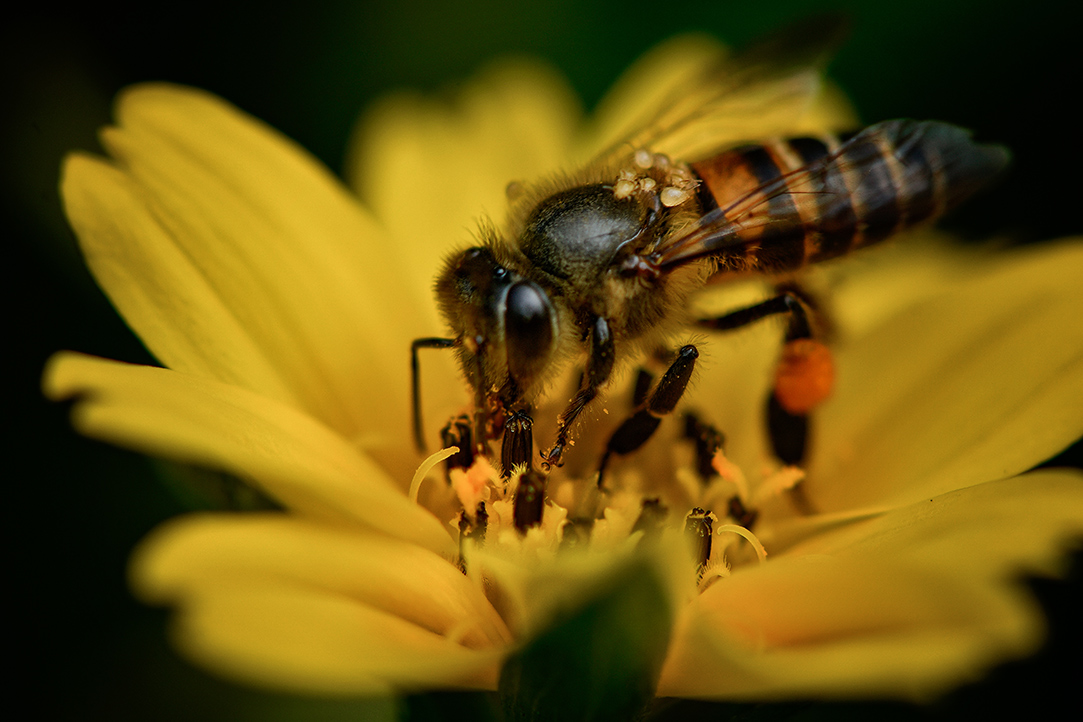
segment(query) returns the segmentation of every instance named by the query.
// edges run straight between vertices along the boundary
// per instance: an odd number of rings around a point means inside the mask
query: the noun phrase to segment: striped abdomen
[[[974,144],[965,130],[944,123],[896,120],[880,123],[848,136],[804,137],[736,148],[691,165],[702,182],[698,193],[704,216],[695,229],[661,249],[660,266],[669,267],[708,255],[717,259],[720,272],[750,270],[766,272],[789,271],[878,242],[903,229],[936,218],[978,190],[1007,165],[1008,153],[1001,147]]]

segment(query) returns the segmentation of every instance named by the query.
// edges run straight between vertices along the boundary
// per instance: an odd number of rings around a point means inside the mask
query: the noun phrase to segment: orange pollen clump
[[[779,404],[791,414],[806,414],[829,397],[834,386],[835,374],[833,358],[830,350],[823,343],[810,339],[797,339],[786,344],[776,371],[774,392]]]

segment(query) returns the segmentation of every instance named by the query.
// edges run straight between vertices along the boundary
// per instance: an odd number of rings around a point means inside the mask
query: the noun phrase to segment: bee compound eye
[[[509,373],[521,388],[529,384],[547,363],[554,338],[552,309],[548,298],[542,289],[530,282],[518,282],[508,290],[505,307],[505,336]]]

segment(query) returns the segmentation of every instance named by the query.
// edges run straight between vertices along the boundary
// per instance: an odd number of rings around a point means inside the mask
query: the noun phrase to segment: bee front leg
[[[680,349],[676,358],[662,377],[654,391],[646,401],[614,431],[610,438],[599,466],[597,485],[599,489],[603,488],[604,471],[612,454],[625,455],[638,449],[651,437],[658,427],[663,417],[671,413],[685,392],[698,357],[698,351],[694,345],[686,345]],[[637,396],[639,391],[637,384]]]
[[[614,343],[610,328],[606,319],[599,317],[592,322],[589,335],[590,341],[590,350],[585,371],[583,385],[561,414],[558,421],[556,441],[550,449],[543,454],[543,466],[547,469],[554,466],[561,467],[563,453],[568,445],[571,429],[583,409],[596,397],[599,390],[609,378],[614,367],[615,353]]]
[[[509,415],[505,421],[501,455],[502,474],[503,478],[509,478],[516,467],[523,467],[530,468],[533,453],[532,420],[528,410],[519,410]]]

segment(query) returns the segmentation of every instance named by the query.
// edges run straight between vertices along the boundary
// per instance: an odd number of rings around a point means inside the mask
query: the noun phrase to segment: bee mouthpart
[[[661,275],[661,268],[652,259],[638,255],[632,255],[625,259],[621,264],[619,268],[619,276],[626,278],[636,277],[650,281],[656,281]]]

